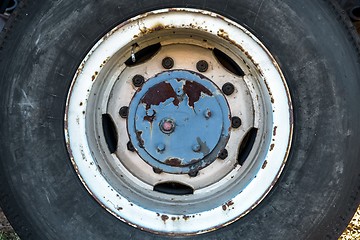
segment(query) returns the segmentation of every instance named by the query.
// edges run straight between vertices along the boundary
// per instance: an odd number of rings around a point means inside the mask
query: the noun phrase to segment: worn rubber
[[[18,234],[23,240],[60,239],[126,239],[143,240],[171,238],[140,231],[118,220],[102,208],[87,192],[75,173],[68,157],[64,141],[63,116],[65,109],[65,100],[70,83],[78,65],[95,42],[106,32],[123,21],[144,12],[165,7],[184,7],[199,8],[219,13],[245,26],[266,45],[281,66],[289,85],[294,107],[294,137],[288,163],[276,186],[260,205],[243,218],[225,228],[207,234],[176,239],[220,240],[253,239],[337,239],[349,221],[359,203],[360,197],[360,109],[358,105],[360,93],[360,56],[359,41],[351,24],[335,2],[326,0],[290,1],[231,0],[227,1],[207,0],[191,0],[84,1],[23,1],[0,37],[0,84],[2,92],[0,96],[0,192],[1,206]]]

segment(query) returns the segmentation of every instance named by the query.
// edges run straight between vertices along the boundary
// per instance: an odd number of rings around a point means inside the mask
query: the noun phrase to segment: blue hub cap
[[[216,159],[220,151],[224,149],[229,137],[229,130],[231,126],[230,111],[226,100],[222,93],[210,80],[203,76],[193,72],[180,70],[162,73],[148,80],[136,94],[130,103],[128,121],[128,130],[130,138],[138,154],[151,166],[162,171],[170,173],[188,173],[195,172],[207,166]]]

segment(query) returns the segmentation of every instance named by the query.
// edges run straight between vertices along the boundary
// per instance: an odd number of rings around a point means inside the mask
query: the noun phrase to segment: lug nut
[[[233,84],[228,82],[229,83],[225,83],[222,87],[222,90],[225,95],[230,95],[234,92],[235,88]]]
[[[241,122],[242,123],[240,118],[238,117],[232,117],[231,122],[233,128],[238,128],[241,126]]]
[[[135,149],[132,143],[129,141],[127,144],[127,149],[132,152],[136,151],[135,150]]]
[[[169,57],[165,57],[162,61],[162,65],[165,69],[169,69],[173,68],[174,64],[174,60],[173,59]]]
[[[226,149],[222,149],[224,150],[220,151],[219,156],[218,154],[218,158],[219,158],[223,160],[227,158],[228,156],[228,151]]]
[[[154,173],[161,174],[163,171],[161,169],[153,167],[153,169]]]
[[[145,80],[143,76],[141,75],[135,75],[132,80],[134,86],[136,87],[140,87],[144,84]]]
[[[197,62],[196,67],[199,72],[206,72],[208,69],[208,64],[205,60],[201,60]]]
[[[119,113],[122,118],[127,118],[128,116],[128,112],[129,108],[126,106],[124,106],[120,108]]]
[[[201,150],[201,146],[199,144],[195,144],[192,146],[192,150],[195,152],[199,152]]]
[[[160,143],[159,145],[158,143],[157,150],[157,151],[161,153],[161,152],[165,151],[166,146],[162,143]]]

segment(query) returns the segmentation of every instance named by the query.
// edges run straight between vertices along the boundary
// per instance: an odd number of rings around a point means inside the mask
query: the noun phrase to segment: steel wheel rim
[[[68,96],[65,117],[65,137],[71,160],[82,182],[92,196],[108,211],[121,220],[135,227],[157,233],[175,235],[191,235],[207,232],[232,223],[249,212],[265,197],[277,180],[286,162],[291,143],[293,126],[290,95],[283,75],[275,60],[259,40],[243,27],[221,16],[209,12],[191,9],[165,9],[138,16],[116,27],[98,41],[83,61],[74,77]],[[254,123],[252,127],[258,129],[254,145],[243,165],[237,164],[237,149],[240,143],[239,139],[244,138],[251,127],[244,128],[241,135],[239,129],[232,129],[227,143],[228,157],[223,160],[216,159],[210,164],[200,170],[196,177],[185,174],[168,174],[162,182],[172,181],[190,185],[194,190],[193,194],[181,195],[165,194],[154,190],[154,183],[164,172],[156,173],[150,165],[128,149],[128,133],[127,120],[117,117],[115,122],[125,121],[125,125],[115,123],[119,137],[116,154],[111,154],[101,132],[103,128],[100,118],[109,109],[113,108],[111,116],[118,112],[119,106],[128,106],[137,90],[129,80],[139,72],[144,73],[145,79],[152,79],[158,72],[169,71],[161,67],[153,67],[153,70],[141,71],[133,69],[145,69],[153,60],[158,66],[161,59],[173,52],[177,63],[171,70],[184,69],[199,72],[195,64],[186,63],[196,60],[185,61],[178,65],[182,55],[175,43],[182,45],[186,50],[201,49],[214,69],[199,73],[209,78],[219,89],[230,80],[211,77],[211,73],[224,74],[228,77],[233,75],[220,68],[208,47],[220,49],[237,62],[245,72],[245,77],[233,77],[235,88],[244,90],[239,95],[247,100],[245,91],[247,88],[253,106],[245,108],[233,103],[232,96],[224,96],[228,102],[232,117],[240,115],[245,126],[247,118]],[[161,39],[161,50],[145,63],[132,67],[124,66],[124,61],[131,57],[131,53],[157,43]],[[115,94],[121,95],[121,99],[111,102],[108,97]],[[240,114],[253,111],[253,119]],[[194,59],[201,60],[198,55],[194,54]],[[127,84],[132,87],[132,91],[126,88]]]

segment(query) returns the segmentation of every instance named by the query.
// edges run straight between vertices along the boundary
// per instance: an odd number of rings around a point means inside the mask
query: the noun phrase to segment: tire
[[[0,178],[1,206],[21,239],[137,239],[141,240],[160,239],[294,239],[337,239],[343,231],[359,204],[360,176],[359,145],[360,139],[360,110],[358,104],[360,93],[360,52],[356,37],[334,3],[320,0],[303,2],[291,1],[229,0],[225,2],[213,1],[169,1],[165,0],[137,1],[41,1],[24,1],[1,44],[0,71],[2,93],[0,97],[1,145]],[[290,151],[279,169],[280,176],[276,176],[267,196],[252,209],[238,217],[226,220],[226,227],[204,228],[193,232],[159,231],[153,230],[150,222],[138,215],[144,223],[140,227],[128,220],[105,208],[102,200],[93,196],[91,188],[78,170],[74,168],[76,159],[69,150],[69,143],[64,136],[69,103],[68,94],[79,66],[98,41],[112,29],[132,18],[144,13],[166,8],[184,8],[199,9],[218,14],[244,27],[262,43],[278,63],[286,81],[284,89],[288,87],[292,102],[287,103],[291,110],[289,122],[293,128]],[[201,224],[194,218],[193,225]]]

